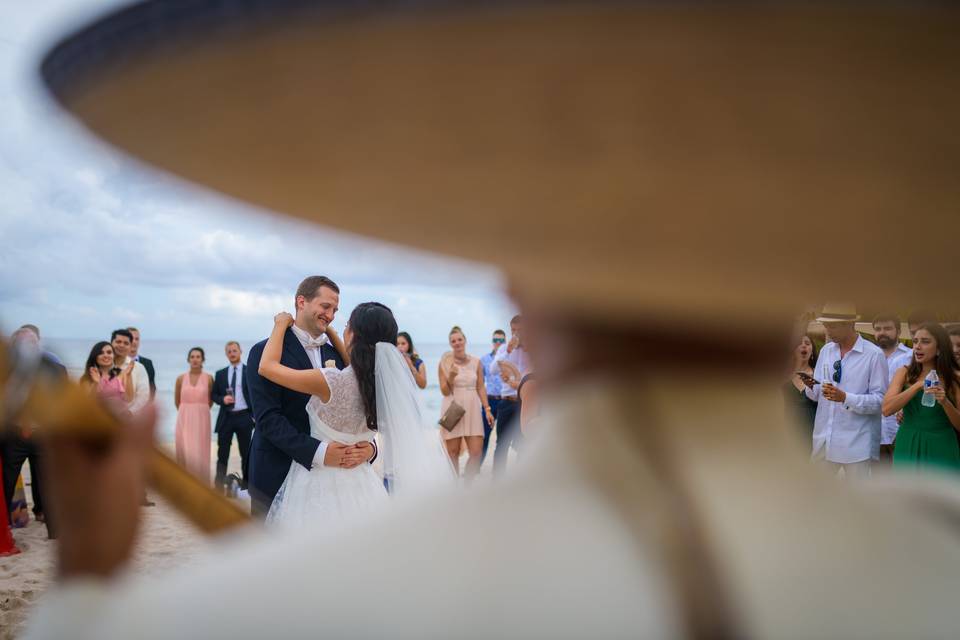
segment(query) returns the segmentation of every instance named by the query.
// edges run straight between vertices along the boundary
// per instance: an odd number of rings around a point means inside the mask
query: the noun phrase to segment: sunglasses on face
[[[499,338],[499,337],[493,339],[493,343],[500,344],[506,343],[505,342],[505,338]]]

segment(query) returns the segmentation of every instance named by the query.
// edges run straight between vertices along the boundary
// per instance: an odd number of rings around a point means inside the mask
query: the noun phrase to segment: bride
[[[421,494],[454,482],[452,468],[443,450],[436,426],[430,423],[420,403],[412,375],[396,345],[398,326],[390,309],[379,302],[362,303],[354,310],[343,333],[343,358],[351,365],[341,371],[335,368],[297,370],[280,364],[284,333],[294,320],[289,313],[277,313],[273,330],[262,354],[259,371],[262,376],[284,387],[312,396],[306,407],[313,437],[323,441],[351,445],[373,440],[378,431],[381,436],[381,453],[394,497],[403,497]],[[383,506],[388,498],[383,482],[369,463],[349,468],[318,465],[309,470],[294,461],[271,507],[266,522],[287,528],[299,528],[316,520],[328,525]]]

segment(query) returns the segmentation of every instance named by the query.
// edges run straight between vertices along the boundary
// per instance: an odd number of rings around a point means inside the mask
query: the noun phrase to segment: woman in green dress
[[[938,467],[960,470],[960,448],[956,434],[960,429],[960,411],[957,407],[960,400],[960,370],[953,356],[951,342],[946,330],[938,323],[928,323],[921,326],[914,335],[914,351],[911,363],[895,372],[883,401],[883,414],[888,417],[903,409],[903,419],[895,441],[893,466],[901,469],[908,468]],[[922,406],[924,379],[935,368],[941,382],[928,390],[937,402],[931,407]]]

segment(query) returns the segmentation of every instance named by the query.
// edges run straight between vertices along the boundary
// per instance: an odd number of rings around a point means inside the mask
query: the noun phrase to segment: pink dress
[[[199,376],[196,384],[191,384],[190,373],[185,373],[182,378],[180,396],[180,404],[177,417],[175,436],[176,458],[178,463],[205,483],[209,483],[211,479],[211,424],[209,378],[205,373]]]
[[[115,378],[101,377],[98,384],[97,391],[101,398],[107,401],[126,404],[126,398],[125,389],[121,378],[118,374]]]
[[[458,365],[458,373],[454,382],[453,395],[442,397],[441,417],[454,399],[464,408],[465,414],[452,431],[441,428],[441,434],[445,440],[469,436],[484,436],[482,412],[482,405],[477,392],[477,372],[479,359],[473,356],[469,356],[468,364]],[[444,359],[444,366],[445,376],[454,363],[453,359]]]

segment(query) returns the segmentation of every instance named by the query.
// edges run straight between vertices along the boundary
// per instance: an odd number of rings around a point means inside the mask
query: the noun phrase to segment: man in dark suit
[[[317,464],[339,467],[350,447],[331,442],[323,442],[311,436],[306,406],[310,396],[281,387],[259,375],[259,365],[266,340],[256,343],[249,353],[246,372],[256,427],[251,444],[249,489],[252,515],[261,519],[265,517],[294,460],[309,470]],[[310,276],[299,285],[295,298],[295,323],[285,332],[281,364],[301,370],[326,366],[331,362],[341,370],[345,365],[335,348],[326,343],[326,329],[333,320],[339,304],[339,287],[325,276]],[[356,446],[362,449],[368,462],[376,459],[376,448],[371,442]]]
[[[141,363],[144,367],[148,375],[150,391],[150,397],[152,401],[156,394],[155,373],[155,369],[152,360],[139,355],[140,337],[139,329],[135,327],[128,327],[127,329],[132,335],[131,345],[129,355],[133,360]]]
[[[30,468],[31,492],[34,504],[33,511],[37,519],[45,523],[49,539],[56,538],[55,524],[50,513],[44,509],[43,466],[45,457],[42,446],[33,435],[33,430],[30,425],[4,425],[0,430],[4,438],[0,442],[0,458],[2,458],[2,488],[7,508],[11,505],[17,482],[25,462],[29,462]],[[40,349],[40,341],[39,330],[33,325],[25,325],[12,334],[11,341],[14,346],[23,342],[26,348]],[[41,351],[41,366],[46,374],[56,378],[66,379],[68,374],[66,369],[54,355]],[[9,519],[10,513],[3,513],[2,517]]]
[[[221,406],[216,420],[215,431],[218,435],[218,449],[215,486],[220,490],[224,488],[233,436],[236,435],[241,458],[242,487],[247,489],[249,469],[249,452],[254,423],[252,413],[249,408],[250,391],[244,374],[245,368],[241,360],[242,350],[238,341],[229,341],[224,348],[230,366],[217,371],[215,375],[212,396],[215,403]]]

